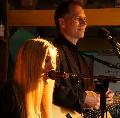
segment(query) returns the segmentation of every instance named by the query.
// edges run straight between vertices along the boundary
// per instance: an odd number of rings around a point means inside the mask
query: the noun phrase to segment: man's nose
[[[79,21],[80,25],[86,25],[87,27],[87,21],[83,19],[84,20]]]

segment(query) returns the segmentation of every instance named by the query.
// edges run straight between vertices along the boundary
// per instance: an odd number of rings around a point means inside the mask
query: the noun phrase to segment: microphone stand
[[[114,39],[111,39],[109,40],[115,52],[119,59],[120,59],[120,43],[118,42]]]
[[[109,31],[105,28],[101,28],[105,33],[105,38],[109,41],[112,46],[112,47],[114,50],[119,59],[120,59],[120,43],[119,42],[114,39],[116,38],[113,38],[110,31]]]
[[[101,114],[101,118],[104,118],[104,114],[106,111],[106,118],[107,118],[106,102],[106,93],[108,89],[109,85],[109,81],[106,80],[108,79],[104,80],[101,80],[102,92],[101,90],[100,97],[100,102]],[[110,34],[109,32],[106,36],[113,48],[115,52],[119,59],[120,59],[120,44],[114,39],[113,38]]]
[[[101,118],[104,118],[104,117],[104,113],[106,113],[106,117],[105,118],[108,118],[107,117],[106,103],[106,92],[108,91],[109,83],[109,82],[113,82],[114,83],[118,81],[120,81],[120,78],[115,78],[111,76],[112,77],[106,76],[98,76],[97,79],[98,83],[99,87],[98,85],[99,89],[98,87],[99,90],[96,91],[100,93],[100,104],[101,114]],[[99,83],[100,81],[100,85]]]
[[[106,118],[107,118],[107,114],[106,105],[106,93],[108,90],[109,85],[109,81],[107,79],[103,80],[105,79],[100,79],[100,86],[99,84],[100,90],[98,91],[100,94],[100,103],[101,115],[100,113],[101,117],[102,118],[104,118],[104,113],[106,113]]]
[[[99,79],[100,85],[100,91],[98,91],[100,94],[100,102],[101,114],[101,118],[104,118],[104,113],[106,113],[106,118],[107,118],[106,102],[106,93],[108,90],[109,85],[109,81],[112,81],[109,79],[101,78]],[[80,52],[80,54],[88,57],[94,60],[107,66],[111,68],[120,69],[120,67],[117,66],[110,63],[97,58],[91,55],[86,54],[82,52]],[[114,79],[113,82],[115,82],[118,80],[115,81]]]

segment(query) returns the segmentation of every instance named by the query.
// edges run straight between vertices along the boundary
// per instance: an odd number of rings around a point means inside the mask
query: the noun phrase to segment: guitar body
[[[53,104],[53,118],[83,118],[81,114],[78,113],[73,110],[66,108],[58,106],[57,106]],[[69,115],[68,116],[70,115],[72,117],[68,117],[66,116],[69,112]]]
[[[112,118],[109,112],[107,112],[107,117],[105,112],[104,114],[104,118]],[[101,118],[101,117],[102,116],[98,117]]]
[[[63,108],[64,107],[57,106],[53,104],[52,106],[52,110],[53,110],[53,117],[52,118],[84,118],[84,117],[82,117],[82,115],[76,112],[74,110],[70,110],[71,109]],[[47,118],[45,114],[45,111],[44,111],[43,106],[41,107],[41,118]],[[70,116],[68,117],[68,116]],[[67,116],[66,116],[67,115]],[[70,117],[71,116],[71,117]]]
[[[53,110],[53,118],[101,118],[101,109],[95,110],[90,110],[92,109],[86,110],[85,111],[85,112],[81,114],[80,114],[77,112],[73,110],[66,108],[62,108],[64,107],[57,106],[53,104],[52,108]],[[114,108],[118,105],[120,105],[120,95],[115,95],[113,100],[113,104],[112,105],[108,105],[107,108],[108,111],[112,110]],[[41,107],[41,114],[42,118],[46,118],[43,107]],[[105,112],[104,114],[104,118],[112,118],[109,112],[107,112],[107,116]]]
[[[90,111],[84,114],[83,112],[83,114],[79,114],[79,113],[73,110],[66,108],[62,108],[64,107],[57,106],[53,104],[53,118],[101,118],[101,116],[96,116],[94,115],[94,111],[90,110]],[[107,112],[107,117],[106,117],[106,113],[104,113],[104,118],[108,118],[112,118],[109,112]]]

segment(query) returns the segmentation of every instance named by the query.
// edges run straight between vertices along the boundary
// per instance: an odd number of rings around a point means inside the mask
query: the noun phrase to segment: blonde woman
[[[16,58],[15,77],[15,81],[20,88],[22,92],[23,103],[24,109],[22,113],[22,117],[27,118],[44,118],[52,118],[52,99],[54,84],[54,80],[49,79],[47,75],[48,71],[52,69],[56,69],[56,59],[57,51],[55,47],[47,41],[43,39],[40,38],[29,40],[23,44],[18,53],[17,60]],[[43,112],[44,110],[44,114],[42,117],[41,112],[41,107]]]

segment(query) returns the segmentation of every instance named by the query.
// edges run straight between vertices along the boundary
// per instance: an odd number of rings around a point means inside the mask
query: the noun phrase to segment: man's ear
[[[64,19],[63,18],[59,18],[58,22],[59,20],[59,25],[60,27],[64,27]]]

